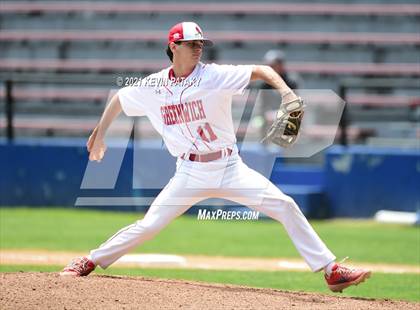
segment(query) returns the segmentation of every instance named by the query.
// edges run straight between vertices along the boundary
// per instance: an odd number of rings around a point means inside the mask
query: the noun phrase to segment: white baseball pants
[[[179,159],[175,175],[155,199],[144,218],[120,230],[97,249],[91,251],[92,260],[97,265],[106,268],[131,250],[149,240],[157,234],[174,219],[182,214],[195,204],[208,198],[224,198],[245,205],[270,217],[283,224],[293,243],[312,271],[320,270],[336,258],[318,236],[306,219],[293,199],[282,192],[266,178],[257,172],[249,168],[236,152],[229,157],[205,163],[195,162]]]

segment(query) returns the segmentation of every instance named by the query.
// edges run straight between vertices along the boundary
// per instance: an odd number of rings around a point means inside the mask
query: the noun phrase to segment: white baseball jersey
[[[231,112],[232,95],[241,94],[250,81],[253,65],[223,65],[198,63],[192,73],[184,80],[177,83],[170,82],[173,77],[173,69],[169,67],[142,80],[139,85],[122,88],[118,93],[124,113],[128,116],[147,116],[156,130],[160,133],[170,153],[177,157],[187,153],[203,154],[213,152],[234,145],[236,140]]]

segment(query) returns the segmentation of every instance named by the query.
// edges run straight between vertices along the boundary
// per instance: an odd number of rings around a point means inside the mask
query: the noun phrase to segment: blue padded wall
[[[374,215],[376,211],[383,209],[402,211],[416,211],[420,206],[420,150],[410,150],[354,146],[349,148],[336,146],[328,149],[326,163],[326,192],[332,211],[332,215],[338,217],[369,217]]]

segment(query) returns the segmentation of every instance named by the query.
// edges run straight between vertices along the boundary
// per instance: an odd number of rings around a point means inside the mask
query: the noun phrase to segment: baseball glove
[[[304,107],[303,100],[299,97],[291,101],[281,104],[281,105],[273,124],[272,124],[262,142],[269,141],[280,146],[285,148],[291,146],[295,142],[298,137],[299,132],[304,112]]]

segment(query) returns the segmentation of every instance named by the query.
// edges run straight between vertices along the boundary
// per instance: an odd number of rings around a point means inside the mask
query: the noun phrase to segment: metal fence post
[[[14,127],[13,123],[14,105],[12,91],[13,84],[12,80],[6,80],[5,84],[6,92],[6,103],[5,101],[6,107],[6,132],[7,138],[9,142],[12,142],[14,138]]]
[[[346,87],[344,84],[340,84],[339,89],[339,96],[345,101],[345,105],[343,110],[342,117],[339,124],[341,130],[340,135],[340,144],[344,146],[348,146],[348,138],[347,131],[348,123],[347,114],[346,109],[347,111],[346,94]]]

